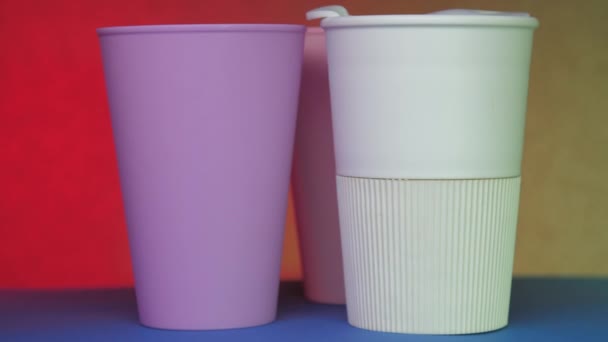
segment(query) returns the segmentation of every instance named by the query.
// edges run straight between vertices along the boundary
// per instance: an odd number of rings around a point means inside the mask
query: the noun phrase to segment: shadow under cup
[[[232,25],[178,25],[117,27],[98,29],[100,41],[134,272],[139,313],[142,324],[153,327],[171,329],[220,329],[253,326],[268,323],[275,319],[280,271],[280,263],[295,127],[305,27],[297,25],[236,24]]]

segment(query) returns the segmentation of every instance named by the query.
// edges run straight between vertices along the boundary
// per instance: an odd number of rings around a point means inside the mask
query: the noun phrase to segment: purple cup
[[[265,324],[275,320],[280,273],[280,265],[296,119],[305,27],[298,25],[258,24],[219,24],[215,25],[169,25],[102,28],[98,30],[100,41],[132,258],[139,317],[142,324],[155,328],[196,330],[238,328]]]

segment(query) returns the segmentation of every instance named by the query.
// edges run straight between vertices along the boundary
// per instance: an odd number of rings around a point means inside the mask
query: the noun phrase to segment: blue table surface
[[[193,332],[157,330],[144,327],[138,324],[134,293],[132,289],[45,291],[10,290],[0,290],[0,341],[153,341],[350,341],[531,341],[608,341],[608,279],[536,278],[515,278],[513,285],[509,327],[497,331],[483,334],[448,336],[431,336],[383,333],[361,330],[348,325],[344,306],[314,304],[304,300],[300,283],[282,283],[277,322],[260,327],[230,330]]]

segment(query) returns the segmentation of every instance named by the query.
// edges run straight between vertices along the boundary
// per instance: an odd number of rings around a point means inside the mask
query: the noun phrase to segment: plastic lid
[[[538,27],[538,20],[527,13],[523,12],[503,12],[479,10],[457,9],[451,9],[438,11],[425,14],[416,15],[412,14],[400,15],[373,15],[351,16],[345,8],[337,5],[316,8],[306,13],[307,20],[322,19],[321,26],[325,28],[338,27],[369,26],[436,26],[440,25],[444,26],[504,26],[534,28]]]

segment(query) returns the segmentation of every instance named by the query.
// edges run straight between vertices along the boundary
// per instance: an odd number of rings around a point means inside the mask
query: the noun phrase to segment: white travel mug
[[[336,165],[339,212],[345,279],[348,320],[354,327],[391,332],[432,334],[462,334],[490,331],[507,326],[519,200],[521,166],[530,61],[534,30],[539,22],[527,14],[461,10],[448,10],[422,15],[388,15],[350,16],[342,6],[329,6],[310,11],[308,19],[324,18],[320,24],[326,30]]]

